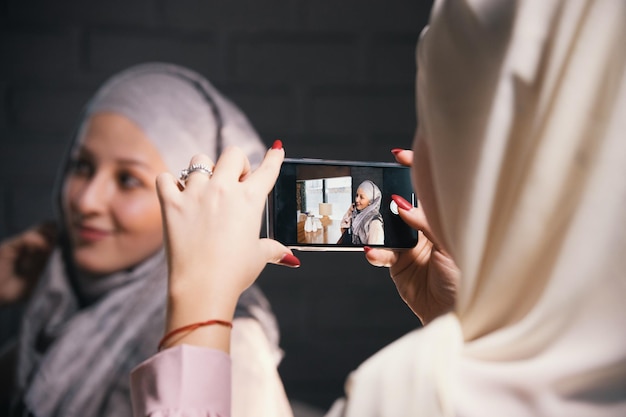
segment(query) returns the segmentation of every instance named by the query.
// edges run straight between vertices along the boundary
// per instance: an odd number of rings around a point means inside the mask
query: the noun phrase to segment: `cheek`
[[[124,232],[132,234],[139,239],[143,237],[147,239],[154,239],[154,235],[160,235],[162,230],[161,212],[157,197],[145,196],[141,198],[129,199],[116,205],[113,212],[115,221],[119,229]]]

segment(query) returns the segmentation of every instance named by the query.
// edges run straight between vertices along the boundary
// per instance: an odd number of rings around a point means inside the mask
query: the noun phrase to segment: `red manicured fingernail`
[[[271,148],[272,149],[282,149],[283,147],[282,141],[280,140],[275,140]]]
[[[410,210],[413,208],[412,204],[407,201],[407,200],[400,196],[395,194],[394,193],[391,197],[392,199],[398,206],[399,207],[404,210]]]
[[[372,249],[372,248],[368,246],[364,246],[363,249],[365,253],[367,253],[371,251]]]
[[[394,156],[399,154],[401,152],[405,150],[400,148],[399,148],[395,148],[390,151],[394,154]]]
[[[283,265],[284,265],[297,268],[301,265],[300,261],[298,258],[291,254],[285,254],[281,259],[279,263]]]

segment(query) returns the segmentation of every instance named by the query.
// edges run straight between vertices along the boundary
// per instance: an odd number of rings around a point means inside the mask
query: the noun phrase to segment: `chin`
[[[78,269],[89,274],[98,275],[107,275],[117,271],[111,269],[110,266],[106,267],[96,262],[91,262],[80,259],[75,257],[74,261]]]
[[[97,275],[106,275],[123,269],[123,267],[107,260],[107,257],[102,256],[102,254],[94,254],[80,249],[73,252],[73,259],[78,269],[87,273]]]

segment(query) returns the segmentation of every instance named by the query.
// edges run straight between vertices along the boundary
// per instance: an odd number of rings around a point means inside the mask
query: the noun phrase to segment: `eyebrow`
[[[120,158],[122,159],[116,159],[116,162],[121,164],[124,165],[129,165],[138,166],[150,169],[152,169],[152,167],[148,164],[143,161],[134,159],[126,159]]]
[[[115,162],[122,165],[127,166],[135,166],[149,170],[152,170],[152,167],[147,163],[141,160],[137,159],[121,157],[122,158],[115,158]],[[73,156],[73,157],[84,155],[94,160],[94,154],[86,147],[81,145],[76,151]]]

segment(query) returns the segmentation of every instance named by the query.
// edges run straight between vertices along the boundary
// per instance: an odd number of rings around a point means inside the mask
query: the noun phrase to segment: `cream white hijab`
[[[435,2],[429,27],[419,40],[417,89],[419,130],[416,147],[428,151],[439,220],[435,226],[463,273],[455,311],[408,335],[378,353],[353,373],[347,385],[346,416],[626,416],[626,2],[618,0],[441,1]],[[341,403],[332,411],[341,413]]]

